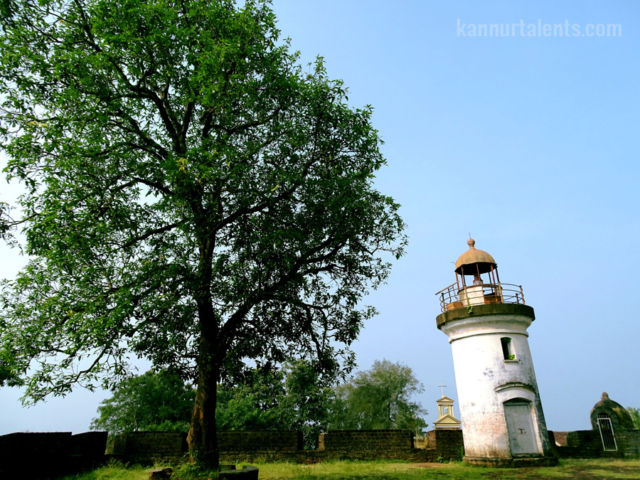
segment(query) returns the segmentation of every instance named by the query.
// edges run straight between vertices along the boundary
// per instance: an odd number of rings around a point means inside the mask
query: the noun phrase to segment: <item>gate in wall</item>
[[[604,451],[617,451],[617,445],[612,424],[611,419],[608,414],[598,414],[598,418],[597,420]]]

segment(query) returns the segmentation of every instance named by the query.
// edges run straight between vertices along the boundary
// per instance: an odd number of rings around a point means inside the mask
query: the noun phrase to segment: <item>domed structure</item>
[[[475,248],[475,240],[470,238],[467,243],[469,246],[469,250],[462,254],[458,259],[455,266],[456,273],[463,276],[466,269],[468,275],[488,273],[497,268],[497,264],[491,255],[484,251]]]
[[[615,432],[620,429],[625,430],[631,430],[635,428],[633,421],[630,414],[623,406],[609,398],[608,394],[604,392],[600,401],[596,403],[590,413],[591,424],[594,430],[599,430],[598,418],[610,418]]]
[[[456,279],[455,283],[436,293],[440,296],[442,312],[451,310],[489,304],[500,304],[511,303],[525,305],[523,292],[521,286],[501,283],[496,262],[489,253],[475,248],[475,240],[471,238],[467,242],[469,249],[458,258],[455,267],[455,273]]]

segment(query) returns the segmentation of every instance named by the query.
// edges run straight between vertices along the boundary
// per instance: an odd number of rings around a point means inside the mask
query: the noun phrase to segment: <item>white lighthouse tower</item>
[[[442,313],[436,317],[437,327],[448,336],[452,349],[465,449],[465,463],[497,466],[554,465],[558,462],[549,440],[526,331],[535,318],[533,308],[525,304],[522,287],[500,282],[495,260],[486,252],[475,249],[475,240],[469,239],[469,250],[460,256],[455,265],[456,282],[436,294],[440,297]]]

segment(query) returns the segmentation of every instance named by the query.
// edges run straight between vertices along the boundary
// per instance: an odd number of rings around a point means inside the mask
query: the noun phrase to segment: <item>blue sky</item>
[[[639,358],[640,318],[636,280],[637,244],[639,239],[640,171],[638,156],[640,85],[640,4],[632,1],[528,2],[323,0],[314,2],[276,0],[273,5],[284,37],[289,37],[305,63],[322,54],[331,77],[343,79],[350,90],[350,104],[357,108],[371,103],[375,109],[373,122],[382,135],[388,166],[378,173],[377,188],[399,201],[410,239],[407,255],[395,264],[389,283],[366,298],[381,314],[369,322],[354,346],[360,368],[369,368],[377,358],[409,364],[426,389],[419,399],[429,411],[428,424],[435,420],[440,381],[449,386],[444,392],[457,401],[451,351],[447,339],[434,325],[440,308],[434,293],[455,281],[452,262],[467,249],[468,234],[497,260],[502,282],[522,284],[527,302],[536,312],[529,339],[548,428],[552,430],[589,429],[589,411],[604,391],[624,406],[640,407]],[[17,390],[0,389],[0,434],[28,430],[85,431],[104,393],[79,392],[27,410],[19,407]],[[461,36],[459,24],[467,34],[472,24],[528,24],[569,24],[571,36],[525,36],[493,37]],[[22,259],[1,246],[2,276],[13,276]],[[597,36],[598,25],[620,24],[621,36]],[[10,199],[17,191],[2,184],[0,200]]]

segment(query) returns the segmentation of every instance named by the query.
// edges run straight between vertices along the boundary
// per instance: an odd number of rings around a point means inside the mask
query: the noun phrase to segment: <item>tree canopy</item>
[[[113,396],[103,401],[98,409],[99,417],[94,419],[91,424],[91,430],[104,430],[111,434],[117,434],[134,431],[188,431],[191,413],[195,396],[195,391],[190,385],[185,383],[178,375],[165,371],[156,372],[149,371],[142,375],[133,377],[122,382],[118,387],[114,389]]]
[[[216,417],[217,429],[223,431],[297,430],[302,432],[305,448],[317,449],[319,434],[330,428],[361,429],[407,429],[418,432],[427,426],[422,417],[428,413],[420,404],[410,401],[411,396],[422,391],[422,386],[415,378],[410,368],[399,363],[375,362],[371,370],[360,372],[346,384],[336,385],[335,380],[319,375],[308,362],[300,360],[286,363],[282,369],[264,374],[257,370],[251,371],[239,385],[218,385]],[[102,403],[98,410],[100,415],[90,425],[93,430],[105,430],[112,434],[144,430],[166,430],[187,431],[195,391],[177,376],[164,371],[156,373],[149,371],[142,375],[128,379],[115,388],[113,396]]]
[[[424,388],[414,375],[409,366],[384,360],[380,361],[376,360],[370,370],[358,372],[350,381],[336,387],[335,399],[329,415],[329,428],[338,429],[409,429],[415,432],[420,432],[428,425],[422,417],[428,413],[420,403],[410,400],[414,394],[423,392]]]
[[[293,361],[285,364],[282,369],[264,374],[256,370],[247,375],[243,383],[231,386],[218,385],[216,416],[217,429],[222,431],[289,430],[300,430],[303,434],[305,448],[317,448],[318,435],[326,429],[327,416],[333,394],[332,388],[328,386],[328,379],[318,375],[306,361]],[[177,375],[166,371],[154,372],[150,370],[143,375],[131,377],[114,388],[112,397],[104,400],[98,410],[99,416],[90,423],[93,430],[106,430],[110,435],[136,431],[188,431],[195,393],[194,389]]]
[[[329,410],[333,396],[332,384],[334,379],[319,375],[306,361],[293,361],[286,364],[282,370],[265,375],[255,372],[251,381],[229,388],[220,387],[219,392],[219,406],[217,413],[218,428],[222,430],[297,430],[302,432],[305,448],[317,449],[319,433],[326,431]]]
[[[2,19],[0,49],[0,139],[8,158],[7,177],[23,181],[26,190],[15,209],[1,208],[0,236],[16,246],[15,228],[23,229],[28,266],[12,281],[3,281],[0,297],[0,381],[25,385],[27,402],[68,393],[75,386],[112,388],[129,376],[131,356],[148,358],[156,369],[170,368],[197,386],[188,442],[193,456],[207,465],[218,466],[215,415],[217,382],[243,375],[249,358],[264,372],[292,357],[308,358],[314,370],[332,375],[353,365],[349,346],[375,309],[360,303],[369,290],[383,284],[390,272],[389,259],[401,257],[406,241],[397,203],[374,188],[374,175],[386,162],[379,150],[381,139],[371,123],[372,108],[351,109],[343,82],[329,79],[320,57],[306,74],[286,41],[280,41],[275,17],[267,2],[248,0],[237,6],[229,0],[14,0]]]

